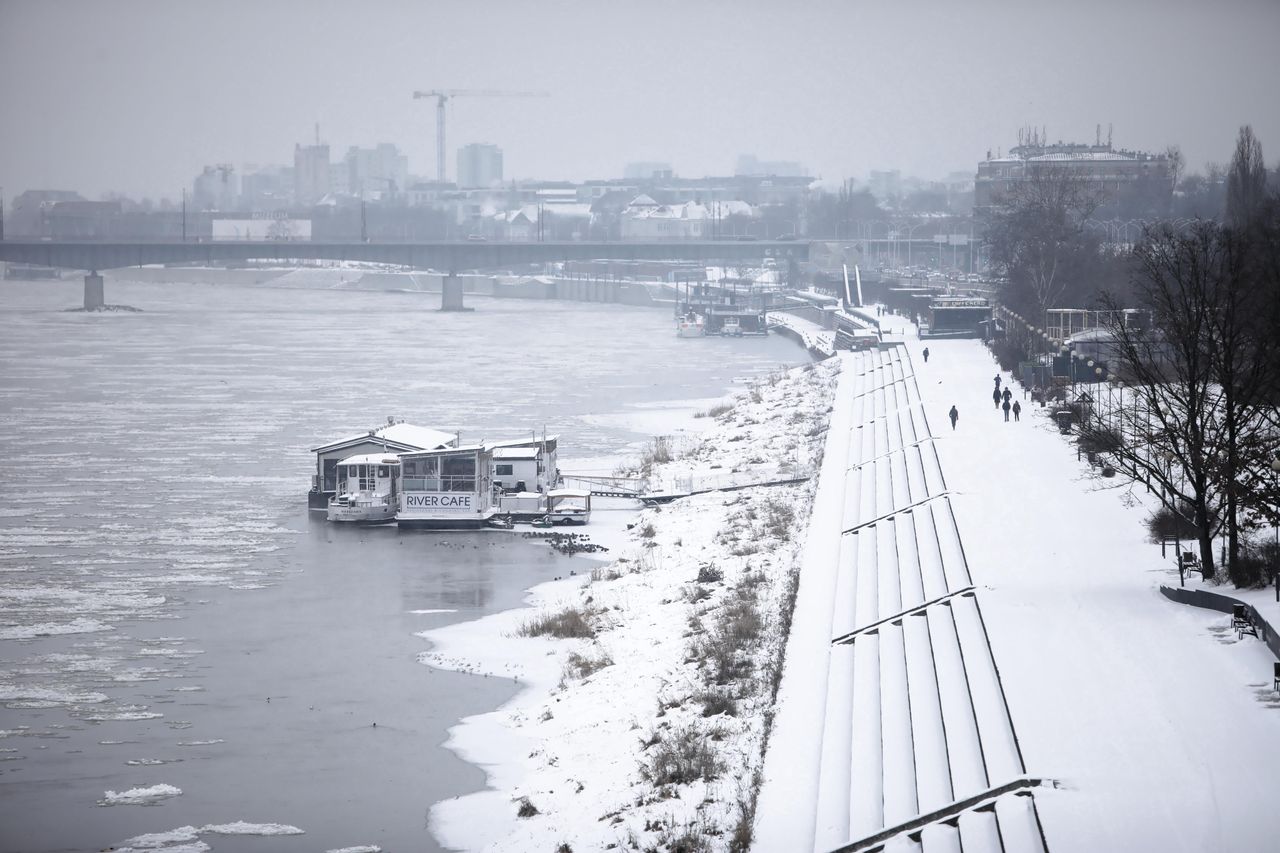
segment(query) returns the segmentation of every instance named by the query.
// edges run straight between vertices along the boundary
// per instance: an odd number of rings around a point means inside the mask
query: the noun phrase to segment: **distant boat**
[[[677,336],[681,338],[696,337],[701,337],[704,333],[704,318],[694,312],[689,312],[677,320]]]

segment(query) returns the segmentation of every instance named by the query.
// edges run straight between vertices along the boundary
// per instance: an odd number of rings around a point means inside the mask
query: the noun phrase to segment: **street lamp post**
[[[1280,565],[1273,565],[1273,584],[1275,588],[1276,601],[1280,603]],[[1280,517],[1276,517],[1275,521],[1276,551],[1273,555],[1273,559],[1280,559]],[[1280,453],[1277,454],[1270,463],[1270,468],[1277,476],[1277,486],[1280,487]],[[1276,510],[1280,515],[1280,495],[1276,495],[1275,499],[1277,503]]]

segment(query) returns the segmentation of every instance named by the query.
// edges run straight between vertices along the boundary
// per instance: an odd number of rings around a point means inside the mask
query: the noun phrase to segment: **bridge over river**
[[[175,241],[0,241],[0,261],[85,271],[85,309],[100,309],[105,303],[101,271],[128,267],[161,264],[217,265],[254,260],[322,260],[393,264],[415,269],[447,271],[442,294],[442,309],[461,310],[464,290],[456,274],[463,271],[508,268],[524,264],[588,260],[672,260],[713,264],[760,260],[769,257],[808,260],[810,243],[794,241],[721,241],[618,242],[586,241],[546,242],[495,242],[483,241],[404,243],[285,241],[227,241],[205,242]]]

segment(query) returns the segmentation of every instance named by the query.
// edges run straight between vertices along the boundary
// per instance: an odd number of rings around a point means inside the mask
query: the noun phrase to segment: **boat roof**
[[[479,451],[489,451],[489,446],[482,444],[438,448],[409,451],[400,454],[401,460],[409,458],[421,458],[431,456],[439,456],[453,454],[473,454]]]
[[[396,465],[400,464],[400,459],[395,454],[379,453],[373,454],[364,454],[356,455],[342,459],[337,464],[342,465],[363,464],[370,465]]]
[[[545,443],[549,445],[558,441],[558,434],[553,434],[540,438],[532,437],[526,438],[503,440],[492,442],[487,442],[487,445],[492,448],[539,446]]]
[[[548,497],[554,498],[559,497],[589,497],[591,492],[585,489],[563,488],[551,490],[547,493]]]
[[[538,447],[506,447],[498,446],[493,451],[493,459],[536,459],[541,451]]]
[[[312,452],[317,453],[329,452],[366,442],[385,442],[387,446],[397,450],[424,450],[440,448],[457,441],[457,435],[429,428],[401,422],[386,425],[366,433],[346,437],[322,446],[312,448]]]

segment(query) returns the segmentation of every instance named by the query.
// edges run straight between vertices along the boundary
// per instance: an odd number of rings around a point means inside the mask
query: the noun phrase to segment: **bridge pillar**
[[[105,305],[103,277],[95,271],[92,271],[84,276],[84,310],[89,311],[101,310]]]
[[[442,292],[441,311],[464,311],[464,292],[462,283],[455,273],[451,273],[442,278]]]

